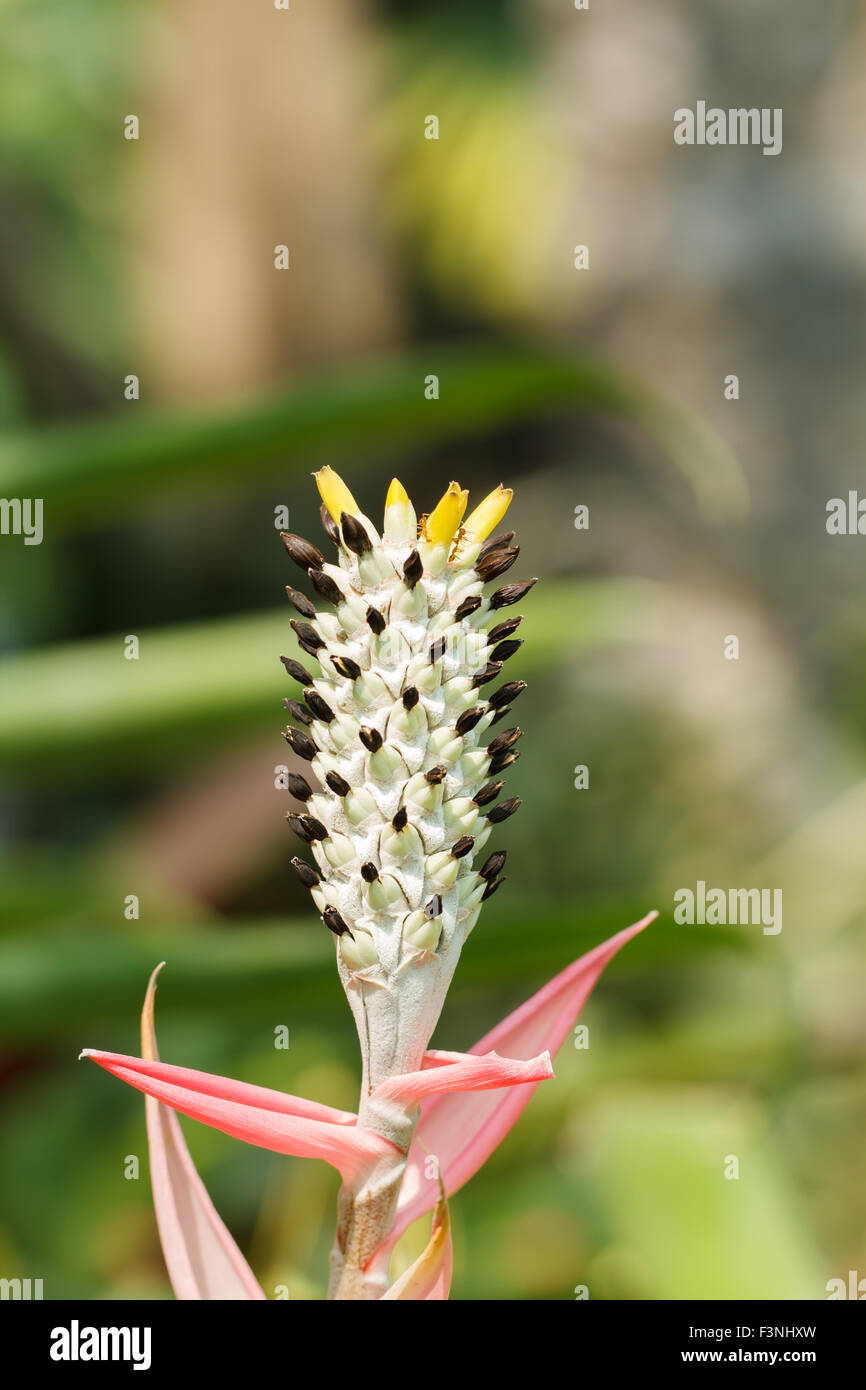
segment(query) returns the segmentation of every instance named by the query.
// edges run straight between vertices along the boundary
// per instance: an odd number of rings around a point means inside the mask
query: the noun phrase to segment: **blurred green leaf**
[[[278,659],[280,654],[294,656],[309,666],[312,660],[299,651],[286,608],[275,612],[140,633],[140,659],[126,660],[122,635],[23,653],[0,662],[0,707],[5,711],[0,734],[0,765],[54,771],[59,756],[67,768],[76,758],[111,763],[115,774],[194,750],[219,736],[238,738],[255,729],[276,731],[281,695],[293,692]],[[651,582],[614,580],[544,585],[525,600],[532,613],[532,631],[521,653],[521,671],[532,672],[551,662],[561,652],[563,632],[568,631],[570,654],[596,643],[608,644],[637,635],[645,639],[657,589]]]
[[[700,417],[609,366],[539,350],[478,347],[458,350],[430,345],[423,352],[349,372],[343,371],[300,384],[288,393],[222,414],[173,415],[128,405],[122,417],[4,437],[0,443],[0,495],[44,498],[47,526],[112,514],[148,497],[161,501],[167,493],[200,488],[234,490],[254,479],[306,470],[313,460],[350,450],[355,466],[381,459],[381,454],[478,434],[574,408],[599,410],[634,421],[667,453],[690,483],[706,516],[719,520],[743,516],[748,501],[744,475],[730,450]],[[429,402],[424,396],[424,378],[433,369],[440,377],[441,399]]]

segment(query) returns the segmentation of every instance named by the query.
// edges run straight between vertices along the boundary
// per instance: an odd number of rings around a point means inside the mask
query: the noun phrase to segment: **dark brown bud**
[[[375,728],[362,726],[359,732],[360,741],[369,752],[375,753],[382,747],[383,741],[382,735]]]
[[[348,657],[340,656],[335,656],[331,658],[333,666],[337,670],[339,674],[350,680],[357,680],[361,673],[361,668],[354,660]]]
[[[287,777],[287,783],[288,789],[293,796],[300,801],[305,802],[313,795],[312,789],[307,781],[302,775],[294,773],[289,773]]]
[[[287,585],[286,590],[287,597],[297,611],[305,618],[314,618],[316,615],[316,609],[312,602],[302,592]]]
[[[324,503],[320,506],[320,515],[323,527],[326,533],[336,546],[340,547],[340,535],[337,525]]]
[[[451,853],[454,858],[462,858],[470,852],[474,845],[474,837],[469,835],[464,835],[457,840],[451,849]]]
[[[507,881],[507,877],[503,877],[489,882],[482,895],[481,902],[487,901],[498,889],[503,883]]]
[[[456,721],[455,728],[457,733],[461,736],[469,732],[480,722],[486,711],[484,706],[475,706],[463,712]]]
[[[447,767],[444,765],[437,765],[425,772],[425,780],[432,785],[438,785],[444,780],[447,774]]]
[[[366,612],[366,621],[374,634],[379,635],[383,632],[386,626],[386,621],[382,613],[371,605]]]
[[[488,642],[493,643],[509,636],[513,633],[523,620],[522,615],[515,615],[494,627],[488,634]]]
[[[426,904],[423,910],[426,918],[431,920],[441,915],[443,906],[441,895],[437,894]]]
[[[501,642],[496,646],[491,655],[491,659],[503,662],[507,660],[517,652],[523,644],[523,639],[512,639]]]
[[[321,915],[325,924],[338,938],[346,933],[349,929],[338,910],[332,906],[327,906]]]
[[[482,807],[495,800],[505,785],[504,781],[500,780],[488,781],[473,797],[474,802],[477,806]]]
[[[417,688],[410,687],[402,693],[402,702],[404,707],[407,711],[411,711],[418,704],[420,697]]]
[[[522,736],[522,731],[519,727],[515,726],[498,734],[487,746],[487,750],[491,757],[495,757],[499,753],[508,749]]]
[[[445,636],[441,635],[434,639],[430,646],[428,655],[430,663],[433,664],[444,655],[447,645],[447,640]]]
[[[293,618],[289,621],[303,648],[314,655],[321,647],[325,646],[324,640],[309,623]]]
[[[286,818],[294,831],[308,843],[328,838],[328,832],[325,826],[316,818],[308,815],[298,815],[294,813],[289,813]]]
[[[308,571],[312,568],[320,568],[325,562],[325,558],[315,546],[303,538],[292,533],[281,533],[281,539],[291,559],[303,570]]]
[[[377,868],[372,862],[368,861],[361,866],[361,874],[364,881],[370,884],[376,881],[379,877],[379,873]]]
[[[351,551],[360,556],[372,550],[372,543],[365,527],[356,517],[344,512],[341,516],[341,527],[344,544]]]
[[[332,770],[327,773],[325,778],[327,786],[340,797],[345,797],[351,790],[350,785],[341,775]]]
[[[297,720],[302,724],[308,727],[313,723],[313,717],[308,709],[298,701],[288,698],[284,698],[283,702],[288,712]]]
[[[479,608],[482,601],[479,595],[469,596],[463,600],[455,611],[455,620],[461,620],[467,618]]]
[[[512,765],[520,756],[519,752],[508,750],[498,754],[491,759],[489,770],[491,774],[497,775]]]
[[[507,855],[505,851],[499,851],[491,854],[479,871],[480,876],[485,879],[490,880],[495,879],[505,865]]]
[[[526,688],[526,681],[516,680],[505,684],[489,697],[488,703],[490,707],[496,709],[515,700]]]
[[[309,889],[317,886],[321,881],[321,876],[316,868],[300,858],[296,856],[290,861],[296,872],[298,877],[303,885]]]
[[[502,669],[502,663],[498,662],[488,662],[484,669],[478,673],[473,678],[473,683],[476,687],[480,687],[494,679],[499,675]]]
[[[519,807],[522,803],[520,797],[515,796],[507,799],[492,808],[487,814],[488,821],[492,824],[498,824],[510,817]]]
[[[513,530],[499,533],[486,540],[479,553],[479,560],[483,559],[487,555],[492,551],[500,549],[509,546],[514,539],[515,533]]]
[[[480,579],[485,583],[491,582],[509,569],[516,560],[519,554],[519,547],[499,549],[490,551],[484,558],[477,561],[475,568]]]
[[[423,573],[423,564],[417,550],[413,549],[403,565],[403,574],[405,582],[410,589],[414,588],[417,583],[420,579]]]
[[[326,723],[330,723],[334,718],[334,712],[323,698],[312,686],[304,690],[304,698],[309,708],[316,717]]]
[[[310,569],[309,578],[317,592],[324,600],[336,606],[344,602],[344,593],[338,584],[331,576],[321,569]]]
[[[297,661],[284,655],[279,658],[289,675],[303,685],[309,685],[313,679],[312,675]]]
[[[316,756],[318,751],[310,736],[301,730],[290,727],[284,731],[283,736],[298,756],[307,761],[312,761]]]
[[[408,813],[405,807],[400,807],[392,819],[391,823],[394,830],[398,832],[402,831],[406,826],[408,822]]]
[[[537,579],[509,584],[498,590],[492,595],[489,601],[490,608],[495,610],[518,602],[536,583]]]

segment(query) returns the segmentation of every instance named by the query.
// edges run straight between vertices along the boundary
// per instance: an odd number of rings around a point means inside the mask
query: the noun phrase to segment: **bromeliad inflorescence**
[[[518,758],[516,724],[491,735],[491,726],[504,722],[526,683],[502,676],[504,664],[523,644],[513,635],[523,619],[506,613],[536,581],[495,586],[519,555],[512,531],[487,539],[506,512],[512,493],[500,485],[464,519],[468,494],[453,482],[431,513],[418,519],[403,486],[394,479],[388,492],[381,536],[336,473],[326,467],[317,474],[325,531],[337,548],[336,564],[301,536],[282,534],[283,543],[328,611],[293,586],[286,590],[300,617],[292,620],[303,660],[280,658],[304,697],[284,700],[294,722],[284,734],[299,761],[287,784],[302,808],[287,817],[316,862],[296,857],[292,864],[335,940],[339,972],[357,1027],[364,1066],[358,1114],[157,1061],[153,1024],[154,974],[145,999],[141,1059],[91,1051],[84,1054],[146,1093],[152,1184],[166,1263],[179,1298],[265,1296],[211,1204],[186,1149],[174,1110],[268,1149],[326,1159],[342,1173],[329,1296],[338,1299],[435,1299],[449,1296],[451,1251],[446,1198],[477,1170],[513,1125],[539,1082],[553,1076],[549,1054],[560,1046],[606,962],[652,915],[577,960],[465,1054],[427,1050],[462,948],[485,902],[503,882],[504,849],[486,847],[490,836],[519,807],[519,797],[503,797],[503,772]],[[390,1251],[410,1222],[433,1208],[430,1243],[414,1265],[389,1287]]]

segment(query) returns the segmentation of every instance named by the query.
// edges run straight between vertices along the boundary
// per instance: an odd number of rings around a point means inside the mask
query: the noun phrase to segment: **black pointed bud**
[[[508,570],[518,557],[519,553],[519,547],[491,550],[483,559],[479,559],[476,563],[475,570],[482,582],[487,583],[495,579]]]
[[[536,583],[537,579],[509,584],[498,590],[492,595],[489,601],[490,608],[495,610],[518,602]]]
[[[444,765],[437,765],[425,772],[425,780],[432,785],[438,785],[444,780],[447,774],[447,767]]]
[[[297,636],[301,646],[313,655],[325,644],[324,640],[308,622],[293,618],[289,622]]]
[[[289,813],[286,818],[294,831],[308,843],[328,838],[328,832],[325,826],[316,818],[308,815],[298,815],[294,813]]]
[[[487,750],[492,758],[511,747],[522,735],[522,731],[519,727],[515,726],[498,734],[487,746]]]
[[[287,787],[291,794],[299,801],[306,802],[313,794],[312,789],[307,781],[302,775],[294,773],[289,773],[287,777]]]
[[[372,543],[365,527],[356,517],[344,512],[341,516],[341,527],[343,539],[345,546],[359,557],[372,549]]]
[[[506,704],[513,702],[527,687],[525,681],[517,680],[505,684],[489,697],[488,703],[490,708],[497,709]]]
[[[403,565],[403,574],[406,585],[412,590],[423,575],[423,564],[417,550],[413,548]]]
[[[296,856],[290,861],[296,872],[298,877],[303,885],[309,889],[317,886],[321,881],[321,876],[316,868],[300,858]]]
[[[477,673],[473,678],[473,683],[476,687],[480,687],[494,679],[499,675],[502,669],[502,663],[498,662],[488,662],[483,670]]]
[[[304,690],[304,697],[308,707],[316,717],[326,723],[330,723],[335,717],[334,712],[320,694],[313,687],[309,687]]]
[[[431,920],[441,915],[443,906],[441,895],[437,894],[426,904],[423,910],[426,918]]]
[[[460,603],[454,614],[455,620],[461,620],[467,618],[479,608],[482,601],[480,595],[474,595],[466,598]]]
[[[345,597],[343,591],[334,579],[322,569],[310,569],[309,578],[317,593],[327,602],[335,606],[343,603]]]
[[[312,675],[297,661],[284,655],[279,658],[289,675],[303,685],[309,685],[313,679]]]
[[[331,658],[334,667],[344,678],[355,681],[361,676],[361,668],[354,660],[348,657],[340,656],[335,656]]]
[[[505,785],[504,781],[500,780],[494,780],[486,783],[475,795],[472,799],[477,806],[482,807],[495,800]]]
[[[298,613],[307,619],[316,617],[316,610],[314,605],[302,592],[287,585],[286,588],[286,593],[289,600]]]
[[[507,877],[503,877],[489,882],[482,895],[481,902],[487,901],[499,888],[503,883],[507,881]]]
[[[451,853],[454,858],[462,858],[470,852],[474,845],[474,837],[469,835],[464,835],[457,840],[451,849]]]
[[[513,633],[523,620],[522,615],[516,615],[511,618],[504,621],[493,628],[488,634],[488,642],[493,643],[509,636]]]
[[[499,851],[491,854],[479,871],[480,876],[487,880],[492,880],[496,878],[504,866],[507,855],[506,851]]]
[[[283,702],[288,712],[299,722],[308,727],[313,723],[313,717],[307,707],[296,700],[288,698],[284,698]]]
[[[520,797],[514,796],[495,806],[488,812],[487,817],[488,821],[493,824],[498,824],[510,817],[518,809],[522,802]]]
[[[377,868],[372,862],[368,861],[361,866],[361,875],[365,882],[371,884],[379,878],[379,873]]]
[[[416,707],[419,702],[420,697],[417,688],[410,687],[402,693],[402,702],[405,709],[409,711]]]
[[[509,546],[514,539],[515,533],[513,530],[499,533],[486,540],[479,553],[479,560],[484,559],[490,552]]]
[[[382,613],[371,605],[367,610],[366,616],[366,620],[373,633],[380,636],[386,626],[386,621]]]
[[[310,736],[301,730],[289,727],[282,735],[298,756],[304,760],[312,762],[318,751]]]
[[[327,773],[325,778],[327,786],[339,797],[345,797],[351,790],[350,785],[341,775],[332,770]]]
[[[405,807],[400,807],[392,819],[391,823],[394,830],[398,832],[402,831],[406,826],[408,822],[408,813]]]
[[[489,767],[490,773],[496,775],[500,773],[512,765],[520,757],[520,753],[512,750],[507,750],[496,755],[491,761]]]
[[[428,655],[430,664],[433,664],[443,656],[446,650],[447,644],[446,636],[442,635],[435,638],[430,646]]]
[[[325,562],[325,558],[313,544],[303,538],[292,533],[280,533],[280,537],[291,559],[303,570],[308,571],[312,568],[320,568]]]
[[[480,721],[486,712],[485,706],[475,706],[463,712],[456,721],[455,728],[457,733],[461,736],[471,731]]]
[[[340,533],[337,525],[324,503],[320,506],[320,515],[323,528],[328,536],[336,546],[340,547]]]
[[[512,639],[501,642],[496,646],[491,655],[491,659],[503,662],[507,660],[517,652],[523,644],[523,639]]]
[[[366,749],[371,753],[377,752],[383,746],[383,738],[379,731],[371,727],[361,726],[359,733],[360,740]]]
[[[349,929],[338,910],[332,906],[327,906],[321,915],[325,924],[333,934],[339,937],[346,933]]]

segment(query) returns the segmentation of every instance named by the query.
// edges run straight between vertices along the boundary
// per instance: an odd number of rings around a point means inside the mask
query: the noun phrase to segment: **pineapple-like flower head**
[[[512,531],[488,538],[508,509],[512,490],[499,486],[465,517],[468,493],[453,481],[432,511],[419,519],[404,488],[395,478],[387,493],[381,535],[332,468],[317,472],[324,528],[338,549],[334,563],[296,534],[282,534],[288,554],[306,572],[317,602],[291,587],[286,590],[300,617],[292,620],[303,658],[318,662],[317,676],[294,658],[282,658],[288,672],[303,685],[303,701],[284,701],[295,722],[284,735],[295,753],[309,764],[319,788],[297,773],[289,775],[289,789],[304,807],[287,819],[309,845],[316,865],[297,857],[293,865],[335,938],[340,976],[357,1023],[364,1063],[366,1096],[386,1078],[419,1069],[465,940],[478,919],[482,904],[503,882],[504,849],[486,850],[492,833],[518,808],[519,799],[500,796],[521,732],[507,717],[526,682],[504,678],[503,665],[522,645],[513,635],[522,619],[507,612],[536,582],[495,584],[519,555]],[[405,1142],[407,1116],[385,1102],[363,1120],[395,1142]]]

